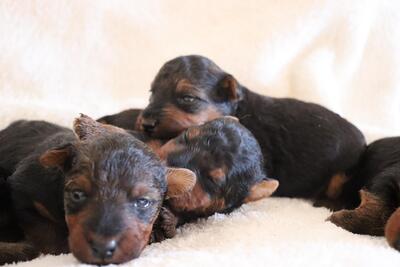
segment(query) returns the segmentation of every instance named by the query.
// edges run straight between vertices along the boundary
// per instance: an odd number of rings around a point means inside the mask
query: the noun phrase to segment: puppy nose
[[[109,240],[111,241],[104,242],[100,242],[92,241],[91,243],[91,247],[93,254],[96,258],[105,259],[110,258],[112,257],[117,246],[117,242],[114,240]]]
[[[144,131],[148,132],[152,132],[156,126],[157,124],[157,120],[149,118],[143,118],[142,122],[142,126],[144,130]]]

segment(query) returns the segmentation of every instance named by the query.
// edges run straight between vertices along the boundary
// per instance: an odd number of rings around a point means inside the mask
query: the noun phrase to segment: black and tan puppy
[[[259,144],[251,133],[233,117],[226,116],[206,123],[199,126],[193,126],[185,130],[177,137],[167,142],[159,141],[157,146],[151,146],[154,150],[168,166],[188,169],[196,174],[196,183],[193,190],[179,197],[166,199],[163,210],[163,216],[158,219],[155,234],[157,240],[174,236],[176,226],[200,217],[205,217],[217,212],[222,213],[230,212],[244,203],[253,201],[270,196],[275,191],[279,184],[276,180],[268,178],[264,170],[263,158]],[[118,114],[107,116],[115,118],[108,123],[120,125],[120,116],[134,117],[135,113],[132,109]],[[140,133],[130,132],[148,143],[155,144],[157,140],[151,140]]]
[[[319,105],[288,98],[274,98],[256,94],[240,84],[234,77],[221,69],[211,60],[201,56],[182,56],[169,61],[163,65],[152,84],[150,102],[142,114],[142,129],[153,137],[164,138],[170,138],[176,136],[184,130],[193,125],[199,125],[207,121],[226,115],[236,116],[244,126],[252,132],[261,146],[265,161],[265,166],[269,175],[279,180],[280,185],[275,195],[281,196],[300,197],[316,199],[319,205],[326,205],[336,209],[341,207],[340,200],[343,186],[351,177],[351,170],[356,164],[365,148],[365,141],[361,132],[353,125],[338,115]],[[336,207],[330,205],[334,199]]]
[[[378,140],[369,145],[361,161],[356,175],[357,180],[363,182],[358,185],[361,190],[358,198],[360,203],[358,207],[352,210],[343,210],[333,213],[329,220],[341,227],[353,233],[375,235],[385,235],[390,245],[400,251],[400,152],[400,137],[393,137]]]
[[[278,181],[268,178],[264,170],[262,153],[259,145],[252,134],[233,117],[223,117],[206,123],[200,126],[193,126],[184,131],[177,137],[169,141],[158,150],[157,154],[166,162],[167,166],[188,169],[194,172],[197,178],[193,190],[175,198],[167,198],[166,205],[180,220],[180,224],[197,218],[208,216],[215,213],[227,213],[245,203],[253,201],[270,196],[278,187]]]
[[[150,151],[146,145],[122,129],[98,123],[83,115],[74,122],[74,131],[49,123],[38,121],[17,121],[0,132],[0,167],[6,172],[13,174],[6,179],[11,189],[12,203],[18,224],[24,233],[21,241],[12,243],[0,242],[0,263],[27,260],[34,258],[40,253],[53,254],[65,253],[70,251],[82,262],[94,264],[122,263],[139,256],[149,239],[153,225],[159,213],[165,194],[171,197],[177,197],[193,187],[195,182],[194,174],[188,170],[174,169],[167,170],[155,154]]]

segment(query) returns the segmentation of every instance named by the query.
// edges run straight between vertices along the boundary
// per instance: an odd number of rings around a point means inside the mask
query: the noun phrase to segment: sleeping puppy
[[[251,133],[233,117],[226,116],[206,123],[202,125],[191,127],[185,130],[177,137],[166,142],[159,141],[157,146],[151,146],[157,155],[170,167],[189,169],[196,174],[196,183],[193,190],[175,198],[167,197],[161,215],[156,223],[154,241],[159,241],[165,238],[174,236],[176,226],[201,217],[209,216],[215,213],[227,213],[245,203],[253,201],[270,196],[278,187],[279,182],[268,177],[264,170],[264,164],[260,146]],[[155,145],[156,140],[149,140],[141,132],[129,131],[135,136]]]
[[[390,245],[400,251],[400,149],[400,137],[393,137],[377,140],[369,145],[360,163],[360,165],[356,173],[356,179],[360,182],[357,188],[361,189],[359,196],[355,195],[358,199],[359,205],[357,208],[350,210],[343,210],[333,213],[329,220],[335,224],[347,230],[358,234],[381,235],[385,235]]]
[[[156,151],[159,156],[170,167],[189,169],[196,174],[196,183],[193,190],[175,198],[167,198],[166,205],[179,219],[179,224],[201,217],[209,216],[215,213],[228,213],[243,204],[261,199],[270,196],[278,188],[279,182],[274,179],[268,178],[263,167],[263,159],[260,147],[252,134],[233,117],[224,117],[207,122],[203,125],[190,127],[175,138],[169,141]]]
[[[352,178],[352,171],[365,148],[365,140],[361,132],[353,125],[338,115],[319,105],[288,98],[274,98],[256,94],[242,85],[231,75],[224,71],[209,59],[201,56],[182,56],[171,60],[164,64],[152,82],[150,102],[141,115],[141,129],[153,138],[173,138],[188,128],[227,115],[236,116],[244,126],[250,130],[260,144],[267,173],[278,180],[280,184],[275,195],[282,196],[314,199],[317,205],[322,205],[335,209],[345,206],[348,201],[343,193],[344,187]]]
[[[0,167],[4,173],[11,174],[7,179],[6,194],[11,193],[10,206],[0,212],[8,214],[15,213],[15,219],[23,234],[19,240],[7,240],[2,238],[0,245],[0,264],[33,259],[40,254],[57,254],[71,252],[80,261],[91,264],[116,264],[125,262],[137,257],[148,243],[154,223],[160,212],[163,201],[166,196],[173,198],[190,191],[195,183],[195,174],[189,170],[166,168],[155,154],[143,143],[122,129],[108,125],[103,125],[83,115],[74,121],[74,131],[44,121],[16,121],[0,132]]]

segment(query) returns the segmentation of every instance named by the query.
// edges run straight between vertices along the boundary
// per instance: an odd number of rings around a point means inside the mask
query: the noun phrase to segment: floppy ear
[[[256,201],[260,199],[265,198],[270,196],[275,192],[279,185],[279,181],[272,179],[268,178],[268,179],[262,181],[252,186],[250,190],[249,195],[245,198],[244,203],[246,203]]]
[[[71,144],[68,144],[61,147],[50,149],[45,152],[39,159],[40,164],[46,168],[57,167],[65,171],[72,167],[72,163],[74,158],[76,155],[76,151],[75,147]]]
[[[193,188],[196,182],[196,177],[195,173],[188,169],[182,168],[176,168],[168,167],[167,174],[167,182],[168,186],[167,193],[167,198],[175,198],[180,196],[191,191]]]
[[[121,133],[125,133],[126,131],[121,128],[116,127],[111,125],[101,123],[96,121],[87,115],[81,114],[81,116],[80,117],[75,119],[73,125],[73,129],[76,134],[81,141],[82,141],[101,135],[101,134],[117,132]]]
[[[239,84],[235,78],[232,75],[228,74],[220,81],[218,91],[220,96],[227,100],[231,101],[240,100],[241,98],[241,94],[239,86]]]

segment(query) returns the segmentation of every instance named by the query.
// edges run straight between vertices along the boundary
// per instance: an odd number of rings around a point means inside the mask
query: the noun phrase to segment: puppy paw
[[[331,216],[329,216],[326,220],[331,222],[339,227],[349,230],[349,225],[352,223],[354,215],[354,212],[349,210],[339,210],[341,211],[333,212]]]
[[[400,251],[400,208],[398,208],[390,217],[387,222],[385,228],[385,236],[390,246],[394,248],[399,251]]]
[[[153,229],[151,236],[150,243],[156,242],[160,242],[168,238],[173,238],[176,234],[176,229],[178,222],[178,217],[177,217],[168,209],[164,207],[162,207],[160,211],[159,215]]]
[[[35,247],[30,244],[24,242],[18,243],[12,243],[0,242],[0,265],[7,264],[5,263],[10,263],[24,261],[28,261],[33,259],[39,256],[39,252]]]

